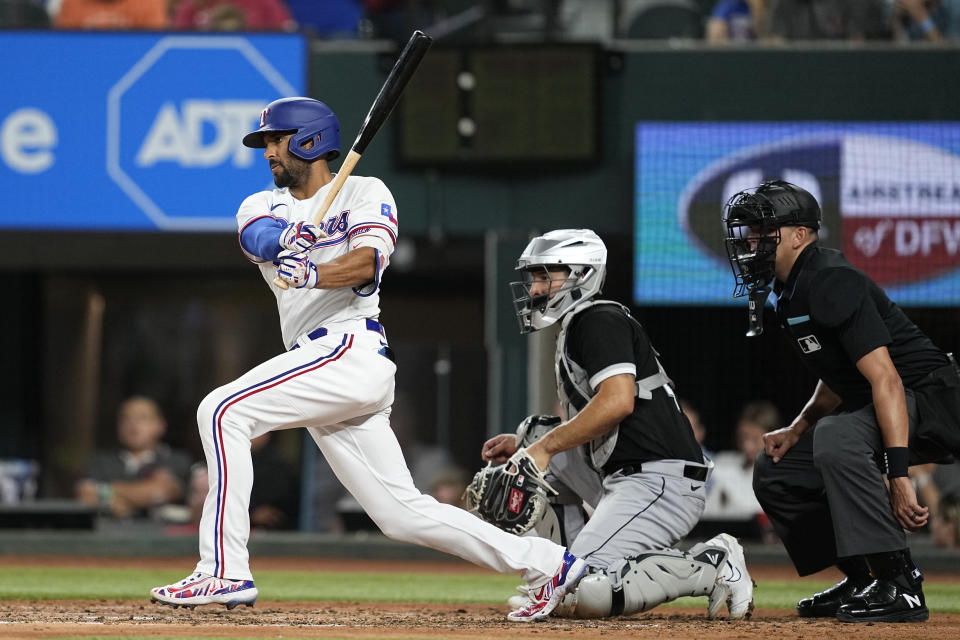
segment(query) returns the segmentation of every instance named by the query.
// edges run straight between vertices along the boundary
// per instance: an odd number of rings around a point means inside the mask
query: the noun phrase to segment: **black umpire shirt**
[[[653,347],[643,327],[617,305],[602,304],[593,306],[576,315],[567,328],[566,345],[567,355],[587,372],[588,380],[598,373],[619,364],[631,363],[636,366],[636,379],[641,379],[659,372]],[[617,445],[604,466],[604,472],[610,474],[625,466],[654,460],[677,459],[703,463],[702,454],[686,416],[681,412],[674,396],[663,387],[653,390],[651,400],[635,399],[633,413],[620,423]]]
[[[823,248],[814,243],[804,249],[793,266],[786,283],[777,282],[774,287],[776,316],[792,346],[809,369],[842,399],[841,410],[855,411],[873,402],[871,385],[855,367],[861,358],[877,348],[885,345],[905,387],[912,388],[934,370],[949,364],[947,356],[922,332],[905,315],[868,276],[851,265],[840,251]]]

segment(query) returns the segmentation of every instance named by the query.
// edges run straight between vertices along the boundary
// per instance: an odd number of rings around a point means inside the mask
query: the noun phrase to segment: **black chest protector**
[[[559,397],[567,413],[567,419],[571,419],[581,411],[596,393],[590,388],[589,377],[585,369],[571,358],[567,349],[567,331],[573,318],[587,309],[597,305],[613,305],[622,311],[627,318],[639,328],[639,324],[624,305],[613,301],[599,300],[585,303],[569,313],[564,317],[557,340],[555,356],[555,373]],[[619,425],[608,432],[584,445],[587,449],[588,459],[595,469],[600,470],[610,457],[616,445],[619,432]],[[659,360],[658,353],[654,350],[653,354],[658,369],[657,373],[636,381],[636,397],[647,400],[651,399],[654,390],[672,383]]]

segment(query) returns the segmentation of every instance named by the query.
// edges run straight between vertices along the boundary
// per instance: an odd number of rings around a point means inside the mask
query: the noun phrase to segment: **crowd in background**
[[[852,40],[941,41],[960,38],[960,0],[556,0],[548,2],[537,0],[285,0],[0,0],[0,28],[106,29],[110,30],[299,31],[322,38],[372,38],[405,39],[414,26],[447,34],[479,27],[479,34],[534,38],[541,36],[554,40],[668,39],[673,38],[702,39],[712,43],[782,42],[804,40]]]
[[[95,451],[77,477],[74,497],[108,520],[152,522],[173,532],[196,529],[209,485],[205,467],[188,453],[165,444],[167,426],[162,409],[151,397],[137,395],[125,399],[117,409],[115,431],[106,439],[111,443]],[[254,529],[280,530],[303,529],[323,533],[339,533],[376,528],[356,502],[345,490],[321,455],[312,449],[308,483],[301,475],[302,441],[292,436],[299,430],[265,434],[251,442],[255,479],[250,503],[251,523]],[[708,422],[689,400],[679,401],[705,456],[715,465],[708,483],[704,527],[736,528],[742,536],[776,544],[778,539],[752,490],[753,463],[764,446],[763,435],[787,425],[775,404],[763,399],[745,402],[730,429],[709,429]],[[393,425],[417,487],[441,502],[461,506],[461,496],[470,476],[449,451],[420,437],[419,421],[411,403],[400,394],[395,408]],[[922,503],[930,508],[932,517],[927,533],[932,543],[943,548],[960,548],[960,463],[912,467],[910,471]],[[301,518],[302,489],[308,489],[309,519]],[[2,502],[16,502],[15,496]]]
[[[74,488],[74,497],[108,519],[150,521],[177,528],[195,528],[199,522],[208,488],[208,474],[203,462],[194,460],[189,452],[171,447],[165,440],[167,425],[163,410],[154,399],[140,394],[124,399],[117,408],[115,431],[100,437],[106,443],[93,453],[79,473]],[[269,432],[251,441],[254,481],[249,507],[252,528],[271,530],[305,529],[326,533],[339,533],[354,529],[373,529],[373,523],[366,518],[358,503],[346,492],[322,457],[311,448],[316,460],[309,483],[302,485],[300,440],[283,436],[301,434],[296,430],[287,432]],[[465,471],[456,465],[450,452],[441,447],[422,441],[417,432],[417,420],[411,406],[401,395],[394,409],[392,425],[402,446],[416,486],[442,503],[457,505],[469,479]],[[302,486],[309,487],[311,520],[305,523],[300,517]],[[20,501],[14,496],[8,502]]]

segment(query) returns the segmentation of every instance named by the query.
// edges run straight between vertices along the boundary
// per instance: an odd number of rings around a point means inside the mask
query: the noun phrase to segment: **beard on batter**
[[[275,166],[279,166],[280,170],[274,173],[274,179],[275,185],[279,188],[283,188],[287,187],[294,188],[301,186],[307,178],[309,171],[309,163],[294,157],[290,157],[284,162],[278,161],[271,161],[271,169]]]

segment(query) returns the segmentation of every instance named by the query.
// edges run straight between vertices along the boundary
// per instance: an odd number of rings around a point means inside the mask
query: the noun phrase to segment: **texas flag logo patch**
[[[387,218],[391,222],[395,225],[399,224],[398,223],[392,212],[392,208],[390,204],[386,203],[381,203],[381,215]]]

